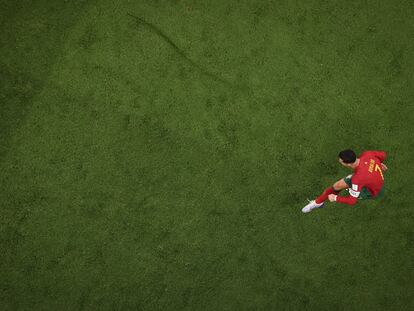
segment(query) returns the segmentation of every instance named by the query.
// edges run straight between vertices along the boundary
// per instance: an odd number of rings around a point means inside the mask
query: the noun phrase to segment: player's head
[[[343,165],[347,167],[351,167],[355,162],[357,158],[355,153],[353,150],[347,149],[348,150],[344,150],[339,153],[339,162]]]

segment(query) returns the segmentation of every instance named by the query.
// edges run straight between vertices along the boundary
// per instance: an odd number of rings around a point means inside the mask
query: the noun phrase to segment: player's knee
[[[333,186],[332,186],[335,191],[340,191],[345,188],[346,188],[347,185],[345,186],[343,181],[339,181],[335,183],[334,182]]]

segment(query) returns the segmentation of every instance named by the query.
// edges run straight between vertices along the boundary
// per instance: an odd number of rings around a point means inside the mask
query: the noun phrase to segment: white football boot
[[[323,202],[319,204],[316,203],[315,200],[309,201],[311,200],[308,200],[309,202],[302,210],[303,213],[308,213],[312,211],[314,209],[319,208],[323,208],[324,206],[324,202]]]

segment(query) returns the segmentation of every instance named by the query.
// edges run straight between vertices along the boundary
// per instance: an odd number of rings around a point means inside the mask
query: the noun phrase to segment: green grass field
[[[0,310],[414,310],[414,225],[412,200],[414,107],[414,5],[412,1],[282,1],[190,0],[84,1],[22,1],[0,0]],[[361,202],[353,207],[330,203],[327,208],[303,215],[301,208],[330,184],[350,173],[336,161],[339,150],[387,150],[386,196],[383,200]]]

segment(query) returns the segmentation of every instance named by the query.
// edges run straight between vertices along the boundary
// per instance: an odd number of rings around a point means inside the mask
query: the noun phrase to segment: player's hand
[[[381,163],[382,170],[383,172],[387,171],[388,168],[387,167],[384,163]]]
[[[328,197],[329,201],[331,202],[335,202],[336,200],[336,196],[338,196],[334,194],[330,194]]]

